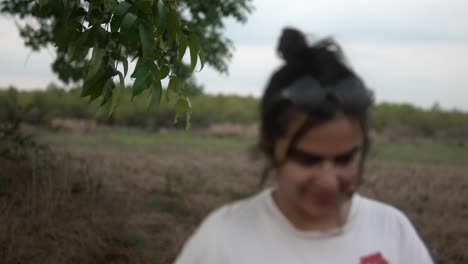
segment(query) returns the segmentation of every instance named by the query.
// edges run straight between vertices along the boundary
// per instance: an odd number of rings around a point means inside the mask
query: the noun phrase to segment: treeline
[[[4,119],[9,115],[16,115],[21,116],[22,121],[34,125],[49,125],[52,120],[57,118],[94,120],[99,124],[145,128],[149,129],[168,128],[183,128],[186,124],[183,116],[178,123],[174,124],[175,109],[174,111],[175,98],[166,103],[164,93],[160,107],[147,111],[147,96],[143,94],[137,97],[132,101],[130,93],[125,93],[119,106],[110,117],[99,108],[99,102],[90,103],[80,97],[80,89],[65,90],[51,84],[46,90],[22,91],[12,88],[0,89],[0,118]],[[456,110],[446,111],[436,105],[430,109],[422,109],[409,104],[396,104],[382,103],[375,106],[372,112],[372,126],[376,131],[397,136],[420,137],[440,137],[456,139],[468,139],[468,113]],[[241,124],[252,124],[258,121],[258,99],[251,97],[247,97],[228,95],[209,95],[196,92],[191,97],[193,112],[191,118],[192,127],[201,128],[206,127],[213,123],[227,122]]]
[[[185,128],[185,115],[181,116],[176,124],[174,124],[176,98],[172,95],[167,102],[164,92],[159,107],[147,110],[149,94],[144,92],[132,100],[129,88],[123,95],[120,104],[112,115],[110,116],[99,107],[99,100],[90,103],[85,99],[80,97],[81,90],[77,88],[66,90],[50,84],[46,90],[23,91],[12,88],[0,89],[0,117],[10,115],[14,112],[22,116],[22,122],[34,125],[47,125],[56,118],[93,120],[100,124],[157,129],[163,127]],[[193,87],[194,91],[190,97],[192,106],[191,123],[193,127],[206,127],[212,123],[229,122],[243,124],[251,124],[256,122],[258,115],[258,100],[253,97],[230,96],[220,95],[203,95],[197,87]]]
[[[374,129],[380,132],[387,132],[387,134],[393,134],[397,136],[410,137],[418,136],[427,137],[436,137],[450,139],[468,139],[468,112],[464,112],[459,110],[449,110],[451,111],[442,110],[437,103],[430,109],[424,109],[408,104],[399,104],[381,103],[374,107],[372,114],[372,121]]]

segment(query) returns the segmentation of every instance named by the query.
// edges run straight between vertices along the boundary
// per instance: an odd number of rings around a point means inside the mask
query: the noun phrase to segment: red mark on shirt
[[[388,264],[388,263],[383,257],[381,254],[382,253],[377,253],[367,256],[361,258],[360,264]]]

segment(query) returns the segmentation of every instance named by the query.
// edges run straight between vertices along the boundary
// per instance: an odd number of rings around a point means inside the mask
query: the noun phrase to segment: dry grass
[[[55,130],[59,130],[59,129],[81,133],[87,133],[95,131],[98,129],[96,122],[92,120],[78,119],[59,118],[55,118],[50,121],[50,127]]]
[[[229,201],[236,200],[255,192],[263,162],[250,160],[248,156],[235,151],[214,153],[200,152],[195,149],[166,151],[162,150],[128,149],[75,147],[55,148],[47,159],[52,162],[54,168],[40,168],[42,156],[27,166],[16,164],[1,164],[2,170],[16,180],[16,175],[23,175],[17,183],[10,182],[8,186],[16,192],[5,195],[0,189],[0,222],[5,224],[0,226],[0,258],[6,263],[172,263],[185,240],[208,212]],[[395,205],[407,213],[421,233],[438,263],[468,263],[468,253],[465,249],[468,239],[467,214],[468,188],[467,167],[459,165],[439,165],[374,161],[368,167],[363,193]]]
[[[226,155],[201,155],[196,151],[180,153],[150,153],[143,151],[135,151],[121,152],[101,150],[91,152],[84,148],[73,153],[78,159],[87,159],[91,167],[95,167],[95,173],[103,176],[105,186],[110,186],[114,189],[121,190],[123,195],[132,200],[131,211],[129,218],[130,224],[140,230],[145,246],[143,250],[143,258],[149,263],[172,263],[180,248],[188,236],[204,217],[214,208],[229,201],[248,195],[252,192],[257,181],[255,169],[242,157]],[[226,165],[226,159],[230,159],[229,165]],[[244,177],[250,174],[250,179]]]
[[[252,138],[256,138],[259,130],[258,125],[246,125],[231,123],[215,123],[217,124],[212,124],[206,129],[205,134],[210,136],[225,137],[231,137]]]
[[[121,236],[125,236],[129,225],[125,213],[128,209],[124,199],[118,196],[116,191],[105,188],[97,176],[90,174],[91,170],[85,161],[73,158],[65,153],[55,153],[47,151],[42,151],[38,153],[30,153],[27,160],[17,161],[0,160],[1,175],[0,214],[0,258],[4,264],[13,263],[136,263],[140,257],[132,247],[119,240]]]
[[[465,247],[468,243],[468,226],[466,225],[468,217],[468,166],[424,164],[408,164],[383,162],[373,164],[369,167],[368,180],[363,189],[371,196],[394,205],[403,210],[411,219],[430,249],[437,263],[468,263],[468,252]]]

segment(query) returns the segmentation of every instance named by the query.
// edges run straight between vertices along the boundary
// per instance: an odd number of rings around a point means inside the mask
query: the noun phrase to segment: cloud
[[[59,82],[52,72],[50,66],[55,56],[51,50],[43,50],[39,52],[33,52],[25,47],[16,27],[12,20],[1,16],[0,21],[0,41],[2,44],[0,55],[0,87],[12,85],[25,89],[44,87],[52,81]]]
[[[293,0],[284,1],[254,0],[255,10],[245,25],[241,25],[228,18],[226,24],[226,34],[233,40],[236,47],[228,76],[220,75],[210,68],[206,68],[195,76],[208,92],[250,95],[260,96],[272,71],[281,64],[275,52],[278,37],[283,27],[288,25],[296,27],[319,36],[333,35],[344,48],[353,65],[370,86],[374,88],[378,101],[408,102],[427,107],[437,100],[445,108],[458,107],[468,111],[468,105],[465,101],[468,96],[468,50],[468,2],[464,0],[418,0],[410,1],[396,0],[390,1],[358,0],[354,1],[324,0],[305,1]],[[0,17],[0,39],[2,46],[0,53],[0,86],[15,85],[22,88],[43,87],[56,78],[49,68],[53,55],[48,52],[32,53],[25,65],[29,52],[24,46],[12,21]]]
[[[306,1],[296,0],[282,1],[258,0],[253,2],[257,10],[249,17],[248,26],[242,26],[229,20],[227,27],[227,33],[240,44],[245,43],[270,43],[275,40],[281,29],[286,25],[296,26],[304,30],[321,36],[328,35],[333,35],[340,39],[355,40],[364,40],[386,42],[468,41],[468,2],[461,0],[449,0],[445,1],[427,0],[404,1],[400,0],[388,1],[377,1],[365,0],[352,1],[322,0]]]
[[[355,70],[375,92],[377,101],[408,102],[424,107],[430,107],[436,101],[446,108],[458,108],[468,110],[468,105],[465,100],[468,96],[468,77],[465,73],[468,68],[468,46],[460,44],[434,43],[413,44],[389,43],[374,43],[350,41],[342,43],[343,48]],[[205,85],[207,91],[213,93],[227,93],[260,96],[272,72],[282,64],[276,55],[274,47],[270,45],[242,45],[237,47],[230,68],[230,72],[228,76],[216,74],[212,69],[206,69],[196,75],[198,80]]]
[[[260,96],[272,71],[276,68],[280,66],[280,61],[271,46],[263,45],[241,45],[236,48],[233,59],[229,65],[229,75],[220,75],[210,68],[206,68],[201,72],[197,74],[197,79],[206,86],[208,92],[215,93],[221,93],[236,94]]]
[[[395,44],[391,43],[386,45],[380,44],[358,43],[345,43],[345,49],[356,69],[376,92],[377,100],[382,101],[415,102],[421,106],[428,107],[437,101],[448,108],[456,107],[468,110],[468,105],[464,98],[468,98],[468,77],[465,73],[468,68],[468,46],[456,43]]]

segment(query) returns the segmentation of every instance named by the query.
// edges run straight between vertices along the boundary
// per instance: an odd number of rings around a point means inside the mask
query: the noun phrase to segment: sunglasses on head
[[[348,78],[341,81],[336,84],[327,86],[323,86],[314,78],[310,76],[306,76],[297,80],[283,90],[282,90],[280,94],[271,101],[270,108],[282,102],[289,101],[300,109],[307,112],[313,112],[318,111],[327,103],[333,103],[339,108],[346,112],[359,112],[368,108],[372,102],[372,94],[365,86],[362,81],[357,78]]]

